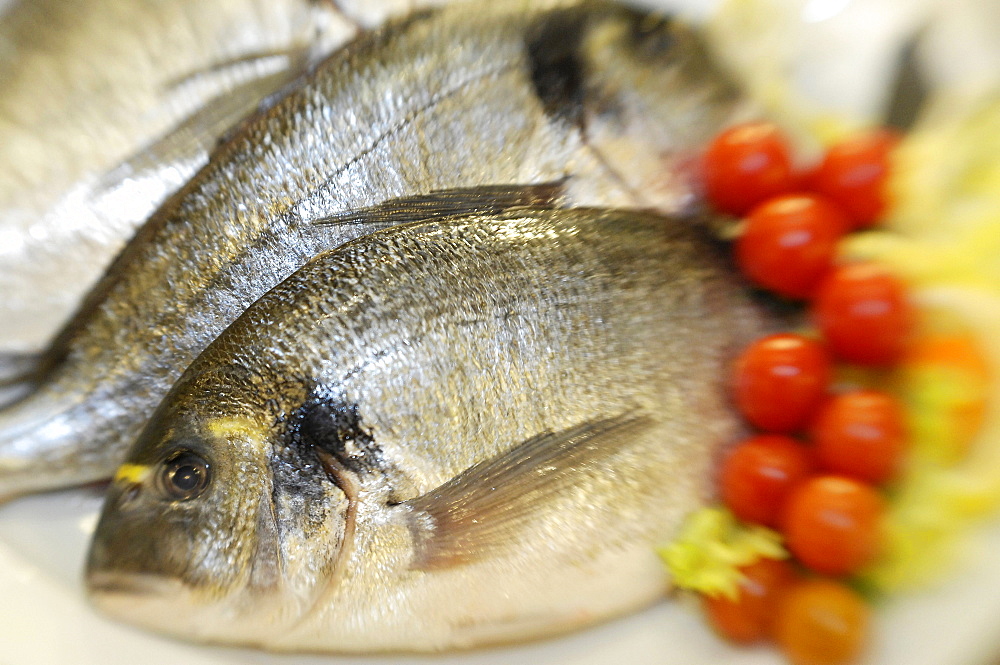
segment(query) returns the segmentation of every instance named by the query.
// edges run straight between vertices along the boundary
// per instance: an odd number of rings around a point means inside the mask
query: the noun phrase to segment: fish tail
[[[107,475],[107,466],[99,455],[89,454],[99,442],[82,440],[88,430],[84,425],[85,411],[79,403],[67,403],[43,387],[33,391],[0,409],[0,503],[25,494],[100,480]]]
[[[39,374],[42,364],[42,354],[37,354],[10,352],[0,352],[0,387],[5,387],[12,384],[34,379]]]
[[[42,355],[36,354],[7,352],[0,354],[0,407],[7,405],[28,394],[38,382],[43,372]]]

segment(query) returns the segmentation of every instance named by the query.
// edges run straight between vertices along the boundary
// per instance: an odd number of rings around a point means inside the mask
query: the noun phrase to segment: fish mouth
[[[191,607],[192,595],[191,590],[178,580],[156,575],[132,573],[97,571],[89,573],[86,582],[90,602],[104,614],[161,630],[176,620],[179,607]]]
[[[103,571],[93,571],[87,577],[87,589],[91,604],[106,616],[156,632],[197,641],[212,641],[214,637],[212,618],[213,607],[198,603],[192,589],[179,580],[157,575]]]
[[[217,598],[206,598],[203,593],[179,580],[161,575],[112,571],[93,571],[87,575],[86,583],[90,604],[107,617],[157,633],[191,642],[259,647],[265,647],[265,640],[278,621],[274,612],[262,610],[249,615],[234,613],[235,607],[223,605]],[[256,608],[267,607],[265,598]]]
[[[180,581],[156,575],[97,571],[88,575],[87,584],[88,592],[95,598],[104,598],[116,596],[144,597],[161,596],[175,596],[183,592],[184,586]]]
[[[92,605],[105,615],[132,623],[136,623],[161,632],[177,621],[178,608],[190,606],[192,600],[190,590],[180,581],[157,575],[98,571],[88,574],[86,582],[89,599]]]

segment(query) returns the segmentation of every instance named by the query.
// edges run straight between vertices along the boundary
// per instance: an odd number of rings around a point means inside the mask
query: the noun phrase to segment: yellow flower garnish
[[[906,137],[897,152],[891,186],[895,202],[886,232],[861,233],[845,243],[844,254],[888,263],[909,281],[923,316],[922,331],[932,343],[907,361],[896,374],[894,387],[907,405],[912,446],[908,471],[893,492],[887,517],[887,542],[882,560],[864,575],[875,587],[886,591],[929,584],[957,562],[974,521],[995,513],[1000,505],[1000,404],[996,379],[1000,363],[1000,163],[995,156],[1000,148],[1000,95],[993,94],[967,104],[941,98],[918,130]],[[957,340],[965,336],[975,344],[981,361],[964,352]]]
[[[762,558],[783,559],[788,556],[779,533],[763,527],[742,524],[725,508],[703,508],[688,516],[677,539],[669,545],[658,549],[658,553],[668,567],[676,586],[712,596],[723,595],[734,600],[743,577],[739,569]]]
[[[882,559],[863,575],[874,587],[887,591],[916,587],[932,582],[955,563],[964,541],[962,537],[974,520],[994,510],[1000,497],[1000,483],[977,482],[965,473],[929,465],[911,470],[893,498],[886,521],[886,547]]]

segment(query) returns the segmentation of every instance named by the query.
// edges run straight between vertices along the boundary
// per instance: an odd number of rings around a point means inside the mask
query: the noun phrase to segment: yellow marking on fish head
[[[135,484],[139,484],[143,483],[150,473],[150,468],[148,465],[125,463],[118,468],[114,476],[113,481],[117,483],[124,482]]]
[[[206,419],[202,425],[204,434],[214,440],[229,442],[239,446],[247,445],[258,452],[263,452],[269,444],[271,432],[266,426],[257,420],[241,416],[221,416],[214,418]]]
[[[245,417],[234,416],[224,416],[207,420],[204,427],[213,437],[224,438],[238,437],[256,440],[264,439],[268,433],[265,427],[258,422]]]

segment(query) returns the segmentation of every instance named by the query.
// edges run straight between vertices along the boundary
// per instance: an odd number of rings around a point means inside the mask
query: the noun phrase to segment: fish
[[[698,226],[646,212],[527,208],[500,213],[438,218],[391,226],[319,255],[252,305],[193,362],[157,409],[110,484],[88,556],[85,580],[93,605],[115,618],[184,639],[287,651],[373,652],[464,649],[562,633],[649,605],[662,596],[670,583],[653,547],[670,539],[684,516],[710,499],[718,458],[744,428],[726,393],[725,369],[741,347],[776,323],[768,308],[756,302],[719,245]]]
[[[319,253],[408,218],[406,210],[419,209],[428,214],[499,211],[525,205],[558,207],[589,206],[676,212],[696,209],[700,200],[694,166],[706,140],[749,109],[734,82],[716,68],[697,31],[679,20],[609,2],[491,2],[488,7],[460,4],[412,13],[356,40],[318,65],[311,73],[232,130],[202,169],[145,222],[28,376],[7,378],[7,384],[31,387],[20,399],[0,410],[0,499],[109,478],[152,411],[191,361],[248,306]],[[376,219],[357,212],[380,206],[388,213]]]
[[[341,12],[332,2],[312,0],[148,0],[21,0],[5,10],[0,23],[0,196],[0,351],[26,355],[40,352],[66,322],[140,224],[203,165],[219,137],[266,98],[297,78],[308,66],[354,36],[360,21],[375,22],[403,9],[396,0],[371,1],[362,17],[356,8]]]

